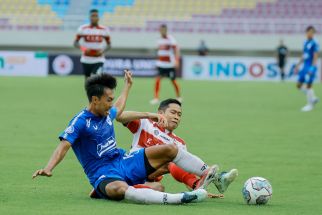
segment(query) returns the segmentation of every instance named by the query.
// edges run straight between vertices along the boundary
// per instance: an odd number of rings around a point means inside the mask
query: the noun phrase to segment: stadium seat
[[[116,31],[143,31],[152,32],[157,31],[160,24],[164,23],[168,24],[173,31],[184,32],[230,33],[239,34],[249,33],[268,34],[280,33],[295,34],[303,32],[303,27],[309,23],[314,22],[317,26],[321,26],[322,22],[322,1],[318,0],[235,0],[204,0],[202,1],[190,0],[102,0],[81,0],[92,8],[96,8],[100,11],[101,23],[109,26]],[[35,21],[32,25],[38,25],[55,26],[58,30],[63,28],[72,29],[77,28],[80,23],[75,21],[75,19],[86,22],[88,21],[88,17],[86,13],[82,14],[72,14],[73,10],[69,10],[72,3],[77,4],[77,0],[0,0],[0,19],[4,20],[8,20],[4,25],[8,26],[21,25],[23,17],[36,14],[41,16],[41,21]],[[264,29],[264,25],[268,26]]]

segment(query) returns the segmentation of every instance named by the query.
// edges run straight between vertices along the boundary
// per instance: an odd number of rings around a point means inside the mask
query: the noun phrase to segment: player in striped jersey
[[[176,71],[180,65],[180,54],[178,46],[176,41],[173,36],[169,35],[167,32],[167,25],[161,25],[160,30],[160,34],[161,36],[158,41],[158,53],[157,51],[158,59],[156,64],[159,73],[156,78],[154,92],[154,98],[150,102],[151,104],[155,104],[159,103],[159,97],[161,78],[164,77],[169,77],[175,89],[177,100],[182,101],[180,92],[180,88],[176,80]]]
[[[178,126],[180,122],[182,114],[181,103],[175,99],[168,99],[161,102],[158,109],[158,114],[165,118],[167,122],[165,128],[160,127],[157,123],[149,119],[145,119],[135,120],[124,124],[133,134],[133,139],[131,149],[132,152],[142,148],[146,148],[157,145],[174,144],[178,147],[186,151],[187,149],[185,142],[182,138],[176,136],[173,132]],[[185,184],[192,189],[198,189],[203,183],[203,178],[187,172],[183,170],[173,163],[169,163],[171,164],[164,166],[157,172],[149,176],[149,180],[153,181],[160,175],[170,172],[171,174],[176,180]],[[218,174],[213,181],[220,193],[224,193],[232,181],[237,177],[238,173],[237,169],[232,169],[231,171]],[[160,184],[147,183],[146,185],[149,185],[154,188],[160,189]]]
[[[109,29],[105,26],[99,25],[99,14],[97,9],[91,9],[90,12],[90,24],[86,24],[79,27],[74,43],[74,46],[81,49],[83,53],[80,60],[82,64],[84,73],[86,78],[101,71],[104,63],[105,59],[104,55],[106,51],[110,49],[111,46]]]

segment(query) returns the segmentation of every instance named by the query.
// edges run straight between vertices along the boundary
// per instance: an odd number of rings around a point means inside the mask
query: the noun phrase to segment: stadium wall
[[[254,52],[270,52],[275,51],[280,39],[283,39],[288,48],[293,51],[298,52],[302,49],[302,45],[306,35],[235,35],[229,34],[225,35],[203,34],[188,34],[176,33],[174,35],[177,40],[179,45],[183,51],[189,51],[196,50],[201,40],[205,41],[209,49],[221,51]],[[65,32],[58,32],[16,31],[1,31],[0,44],[0,49],[11,48],[19,48],[23,47],[28,48],[43,48],[56,50],[57,48],[64,49],[71,49],[76,32],[69,31]],[[154,50],[156,47],[156,41],[159,35],[155,33],[128,33],[112,32],[111,34],[113,50]],[[322,36],[317,34],[317,40],[322,42]]]

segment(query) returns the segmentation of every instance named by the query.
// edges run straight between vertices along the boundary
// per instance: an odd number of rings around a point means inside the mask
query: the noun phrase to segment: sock
[[[304,93],[306,96],[307,92],[307,88],[303,85],[302,86],[300,89],[300,91]]]
[[[183,170],[174,164],[175,163],[170,163],[168,167],[171,175],[175,179],[179,182],[183,183],[189,187],[189,188],[194,189],[194,187],[199,179],[194,175]]]
[[[281,79],[283,82],[285,78],[285,74],[283,70],[281,73]]]
[[[173,194],[155,191],[155,190],[144,188],[137,189],[131,186],[129,186],[125,193],[125,199],[129,200],[133,202],[145,204],[181,204],[181,200],[183,196],[183,193]]]
[[[307,95],[306,93],[307,97],[307,102],[308,104],[312,104],[314,99],[316,98],[314,91],[311,87],[310,89],[307,89]]]
[[[179,86],[176,81],[177,80],[172,80],[172,83],[175,89],[176,95],[176,97],[180,97],[180,90]]]
[[[173,163],[180,167],[184,170],[190,173],[194,174],[198,176],[202,176],[208,168],[208,165],[203,162],[200,158],[178,147],[178,152],[176,157],[174,158]]]
[[[158,77],[156,79],[154,93],[154,98],[158,99],[159,97],[160,85],[161,79],[162,78]]]

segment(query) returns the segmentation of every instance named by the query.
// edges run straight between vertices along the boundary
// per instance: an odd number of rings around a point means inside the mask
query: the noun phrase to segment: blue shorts
[[[128,185],[132,185],[145,183],[147,176],[147,172],[145,166],[145,149],[141,149],[128,154],[125,151],[108,164],[102,167],[97,170],[94,177],[98,179],[92,184],[92,185],[96,191],[98,191],[98,187],[101,182],[105,180],[115,179],[126,182]]]
[[[299,73],[298,77],[298,81],[299,83],[303,83],[312,84],[316,76],[317,70],[317,69],[315,66],[312,70],[311,67],[311,66],[304,66],[302,70]]]

